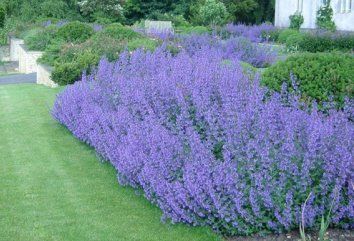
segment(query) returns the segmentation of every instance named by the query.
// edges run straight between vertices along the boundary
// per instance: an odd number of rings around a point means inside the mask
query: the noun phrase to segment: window
[[[352,4],[352,0],[345,0],[347,1],[346,4],[346,12],[349,13],[351,12]]]
[[[345,13],[346,11],[346,2],[348,1],[344,0],[341,0],[341,13]]]
[[[337,12],[342,13],[350,13],[352,8],[352,0],[340,0],[339,2],[339,6],[338,10],[340,10]]]
[[[303,0],[297,0],[297,12],[301,13],[303,8]]]

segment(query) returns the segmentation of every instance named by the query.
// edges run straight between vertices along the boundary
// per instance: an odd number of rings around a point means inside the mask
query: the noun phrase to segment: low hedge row
[[[352,55],[348,55],[336,53],[304,53],[289,57],[286,61],[280,62],[272,66],[265,71],[262,77],[262,83],[269,88],[277,91],[281,91],[282,86],[285,82],[289,90],[294,91],[293,80],[297,82],[298,88],[304,100],[308,102],[315,100],[319,102],[326,102],[331,100],[338,102],[340,106],[343,105],[345,97],[354,98],[354,82],[353,78],[354,74],[354,58]]]
[[[318,31],[314,32],[300,32],[296,30],[292,29],[287,29],[282,31],[281,31],[278,38],[278,42],[285,44],[288,50],[292,51],[313,52],[311,53],[320,52],[328,52],[336,50],[346,52],[354,51],[354,34],[349,33],[345,33],[321,32]]]

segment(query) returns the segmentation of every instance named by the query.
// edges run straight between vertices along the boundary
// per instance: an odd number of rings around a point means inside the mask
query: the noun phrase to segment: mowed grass
[[[109,163],[100,163],[97,159],[94,151],[86,145],[76,140],[66,128],[57,123],[50,115],[50,110],[56,94],[59,90],[31,84],[21,85],[0,85],[0,241],[60,240],[71,241],[77,240],[84,241],[95,240],[106,241],[110,240],[131,241],[214,241],[222,240],[207,228],[195,228],[180,224],[176,225],[160,223],[161,211],[156,207],[152,205],[141,195],[136,195],[136,191],[128,187],[122,187],[117,183],[116,172]]]

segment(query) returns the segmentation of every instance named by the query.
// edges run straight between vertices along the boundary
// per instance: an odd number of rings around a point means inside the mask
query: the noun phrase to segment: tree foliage
[[[199,11],[200,17],[202,21],[205,25],[220,25],[224,23],[228,16],[228,13],[226,8],[225,5],[217,0],[206,0],[205,5],[202,6]]]

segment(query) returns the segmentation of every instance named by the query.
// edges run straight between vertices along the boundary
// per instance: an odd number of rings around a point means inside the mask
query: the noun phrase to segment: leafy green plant
[[[46,28],[37,32],[35,32],[31,35],[26,36],[24,40],[25,40],[25,43],[29,50],[42,51],[44,51],[51,43],[54,39],[58,30],[55,26],[50,26]]]
[[[78,56],[73,62],[61,63],[56,65],[54,70],[53,71],[51,76],[52,80],[60,85],[64,85],[71,84],[78,80],[80,77],[83,71],[89,72],[98,64],[100,57],[93,53],[88,51]]]
[[[58,30],[58,35],[57,33],[58,38],[61,38],[67,42],[74,43],[81,43],[85,41],[89,38],[94,34],[94,31],[92,27],[85,23],[79,22],[80,21],[75,21],[67,24],[62,27]]]
[[[286,83],[289,91],[294,91],[291,75],[293,76],[299,85],[298,88],[302,96],[303,100],[310,103],[315,99],[321,103],[332,99],[337,102],[340,107],[346,96],[352,98],[354,95],[354,85],[352,79],[354,75],[354,57],[350,55],[331,53],[304,53],[289,57],[286,61],[277,63],[266,70],[262,77],[262,83],[271,89],[277,91],[281,91],[283,83]]]
[[[69,11],[69,7],[65,1],[59,0],[45,0],[40,6],[41,14],[42,16],[46,17],[59,18],[57,19],[66,18],[67,16]]]
[[[21,39],[25,39],[31,36],[33,36],[39,34],[43,29],[39,27],[34,27],[32,26],[27,29],[23,31],[21,29],[22,27],[21,25],[21,28],[17,28],[15,32],[15,36]],[[26,25],[22,26],[24,27],[26,27]]]
[[[109,25],[100,32],[93,37],[95,38],[99,38],[103,36],[107,36],[118,40],[129,40],[139,38],[143,37],[142,36],[141,34],[136,32],[132,29],[128,27],[122,25],[118,23],[113,24]]]
[[[331,6],[330,5],[330,0],[328,0],[324,6],[320,7],[320,8],[317,12],[316,23],[319,28],[322,29],[333,31],[337,30],[334,22],[332,18],[333,18],[333,10]]]
[[[116,22],[116,21],[120,22],[124,21],[123,6],[122,8],[121,1],[119,0],[84,0],[82,1],[77,1],[77,4],[82,15],[92,21],[103,23],[103,21],[107,23],[108,22]]]
[[[207,27],[203,26],[181,26],[177,28],[177,32],[183,34],[189,34],[194,33],[199,34],[208,33],[209,31],[209,29]]]
[[[200,17],[204,24],[209,25],[219,25],[224,24],[227,18],[228,14],[227,10],[224,4],[221,2],[217,0],[206,0],[204,5],[200,8],[199,13]]]
[[[307,237],[306,235],[305,228],[305,216],[306,206],[308,201],[312,194],[312,192],[310,192],[303,205],[302,204],[301,217],[301,222],[299,226],[299,230],[301,239],[301,241],[311,241],[311,237]]]
[[[332,211],[334,203],[334,199],[331,204],[330,208],[327,214],[326,218],[322,215],[320,226],[320,229],[318,235],[318,241],[330,241],[326,236],[326,234],[330,224],[330,218]],[[305,222],[304,218],[306,210],[306,205],[309,199],[312,194],[312,192],[311,192],[305,201],[302,207],[301,218],[301,222],[299,226],[299,230],[301,239],[301,241],[311,241],[311,237],[310,236],[306,236],[305,227]],[[339,194],[337,193],[334,195],[336,196]]]
[[[305,33],[304,37],[299,45],[299,49],[302,51],[315,52],[327,52],[335,50],[342,51],[353,51],[354,47],[354,34],[337,33],[335,34],[331,32],[327,32],[325,33]]]
[[[2,5],[0,5],[0,28],[3,28],[5,24],[6,10],[4,6]]]
[[[290,22],[290,24],[289,28],[299,30],[304,21],[304,17],[303,16],[300,12],[296,12],[295,14],[289,16]]]
[[[294,29],[286,29],[281,31],[280,32],[278,38],[278,42],[281,43],[286,43],[287,40],[289,36],[294,35],[300,34],[298,33],[300,32]]]
[[[60,53],[65,42],[59,39],[56,39],[52,40],[50,45],[47,46],[42,57],[38,59],[38,62],[44,64],[52,66],[54,66],[60,56]]]
[[[116,39],[105,35],[101,35],[97,38],[93,38],[86,42],[84,45],[80,46],[82,52],[86,50],[89,50],[97,55],[102,57],[106,57],[109,61],[113,61],[117,59],[120,53],[124,50],[127,43],[127,41],[125,40]]]
[[[139,38],[128,42],[127,45],[128,50],[131,51],[141,48],[145,50],[147,50],[154,51],[158,45],[159,44],[158,41],[146,38]]]
[[[300,46],[303,42],[304,38],[304,34],[303,34],[299,32],[299,33],[291,35],[287,38],[286,43],[286,50],[289,52],[297,52],[300,48]]]

